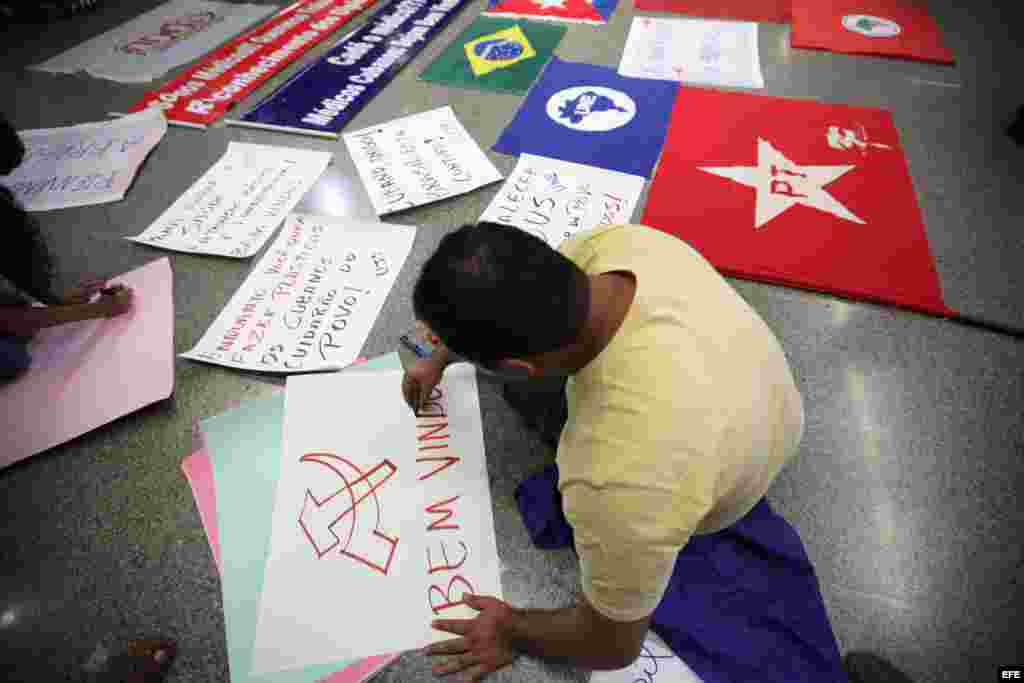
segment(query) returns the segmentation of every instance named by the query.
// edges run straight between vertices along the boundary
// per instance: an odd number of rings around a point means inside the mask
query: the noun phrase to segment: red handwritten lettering
[[[448,499],[436,502],[430,505],[425,508],[426,512],[432,514],[439,515],[440,518],[430,522],[427,528],[428,531],[451,529],[456,530],[460,528],[457,524],[445,524],[448,520],[454,516],[454,510],[444,507],[458,500],[459,496],[455,496]]]
[[[436,585],[431,585],[428,590],[428,600],[432,611],[436,615],[445,610],[461,605],[465,604],[464,597],[466,593],[472,594],[475,592],[473,587],[470,582],[460,575],[456,575],[449,580],[447,591]],[[462,592],[459,600],[452,600],[452,590],[457,582],[461,584],[466,588]],[[446,601],[439,605],[434,604],[434,597],[435,591],[440,597]]]

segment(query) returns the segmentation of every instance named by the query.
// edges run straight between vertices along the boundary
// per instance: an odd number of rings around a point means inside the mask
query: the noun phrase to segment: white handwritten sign
[[[298,214],[288,216],[283,230],[195,347],[182,355],[190,359],[263,372],[303,372],[341,369],[356,359],[411,248],[416,228]]]
[[[562,241],[580,232],[594,227],[630,222],[645,181],[644,177],[522,153],[515,169],[479,220],[514,226],[541,237],[551,246],[557,248]]]
[[[199,0],[172,0],[130,21],[30,68],[57,73],[73,73],[83,69],[93,76],[121,82],[145,82],[157,78],[173,68],[194,60],[240,32],[254,21],[265,16],[276,8],[271,5],[240,4]]]
[[[327,167],[332,153],[280,147],[230,142],[226,153],[151,225],[142,234],[128,239],[153,246],[178,251],[244,258],[256,253]]]
[[[252,673],[258,674],[420,647],[451,636],[430,628],[430,620],[476,614],[462,602],[465,592],[502,596],[475,370],[466,363],[449,368],[417,418],[401,397],[402,371],[350,370],[338,374],[289,377],[286,393],[282,458],[253,651]]]
[[[124,197],[139,167],[151,150],[160,142],[167,130],[166,120],[160,111],[147,111],[109,121],[90,123],[60,128],[25,130],[18,133],[26,148],[25,158],[13,173],[0,179],[13,193],[27,210],[37,211],[118,201]]]
[[[357,170],[379,216],[469,192],[485,185],[501,180],[502,176],[457,119],[451,107],[447,106],[342,135],[355,164]]]
[[[675,19],[648,17],[634,17],[618,71],[623,76],[681,81],[687,83],[746,88],[764,88],[758,52],[758,27],[756,23],[697,19]]]
[[[678,658],[657,634],[650,630],[645,639],[640,657],[630,666],[619,670],[594,672],[589,683],[702,683],[701,679],[682,660]]]

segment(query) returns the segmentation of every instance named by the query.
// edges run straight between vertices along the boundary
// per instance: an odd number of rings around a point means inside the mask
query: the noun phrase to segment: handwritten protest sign
[[[449,105],[345,134],[343,138],[378,215],[382,215],[462,194],[500,180],[501,175],[458,120]]]
[[[594,227],[630,222],[646,178],[525,153],[520,156],[516,168],[479,220],[514,226],[536,235],[556,249],[564,240],[580,232]]]
[[[686,663],[677,657],[658,635],[649,630],[643,644],[640,656],[634,663],[624,669],[609,671],[597,671],[593,673],[589,683],[702,683],[700,677],[688,667]]]
[[[30,68],[59,73],[72,73],[83,70],[96,77],[122,82],[146,82],[157,78],[169,70],[198,58],[252,23],[273,11],[273,6],[192,0],[171,0],[129,22]]]
[[[283,449],[253,652],[253,673],[265,673],[327,661],[406,650],[451,636],[431,629],[430,620],[474,613],[462,602],[465,592],[501,596],[500,575],[474,368],[466,364],[450,367],[417,418],[401,398],[402,370],[347,372],[289,378],[285,401]]]
[[[468,0],[391,0],[366,22],[334,46],[318,61],[305,68],[238,120],[229,120],[228,124],[272,129],[336,139],[339,132],[422,48],[435,35],[467,4]]]
[[[763,88],[764,84],[758,52],[758,27],[756,23],[697,19],[674,19],[651,17],[634,17],[618,71],[622,76],[680,81],[688,83],[730,87]]]
[[[187,358],[261,372],[304,372],[340,369],[356,359],[412,246],[416,228],[298,214],[289,216],[281,233],[253,269],[249,276],[194,348],[182,355]]]
[[[300,56],[331,35],[369,6],[375,0],[300,0],[289,5],[264,22],[214,51],[173,79],[150,92],[129,110],[136,111],[148,108],[161,108],[170,123],[201,128],[218,120],[233,106]]]
[[[178,251],[245,258],[257,252],[326,168],[332,153],[280,147],[230,142],[226,153],[151,225],[142,234],[128,239],[153,246]]]
[[[0,181],[11,190],[26,210],[38,211],[118,201],[124,197],[135,176],[137,169],[166,133],[167,124],[160,112],[149,111],[113,120],[60,128],[25,130],[18,133],[26,148],[25,158],[15,171]]]

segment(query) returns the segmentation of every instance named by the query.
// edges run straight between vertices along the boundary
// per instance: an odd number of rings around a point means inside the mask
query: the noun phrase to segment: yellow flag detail
[[[537,54],[518,25],[493,33],[486,36],[482,36],[464,44],[464,50],[473,73],[478,77],[534,57]]]

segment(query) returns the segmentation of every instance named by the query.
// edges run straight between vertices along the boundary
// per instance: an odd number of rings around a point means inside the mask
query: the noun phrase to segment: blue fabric
[[[493,148],[497,152],[513,155],[527,153],[649,177],[661,150],[678,89],[676,82],[648,79],[637,79],[620,76],[611,68],[564,61],[553,56],[544,72],[531,89],[513,120],[503,132]]]
[[[652,617],[652,629],[707,683],[848,683],[812,565],[795,530],[762,499],[746,516],[730,528],[714,534],[693,537],[679,554],[667,591]],[[545,549],[572,545],[572,530],[564,516],[557,487],[558,469],[553,465],[521,482],[515,494],[525,525],[535,544]]]
[[[30,367],[31,363],[31,357],[27,349],[27,340],[9,336],[0,336],[0,380],[7,380],[16,376]]]

